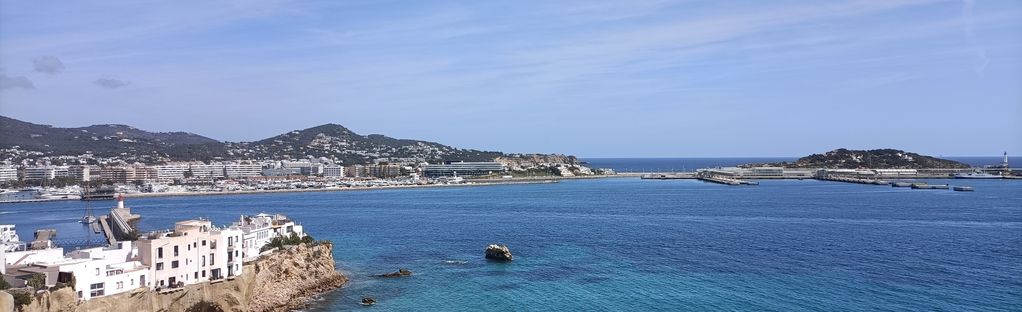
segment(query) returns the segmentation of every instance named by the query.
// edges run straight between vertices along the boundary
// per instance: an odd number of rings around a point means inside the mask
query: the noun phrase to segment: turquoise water
[[[182,218],[205,217],[226,224],[242,213],[279,212],[294,216],[317,238],[333,240],[338,267],[352,277],[345,289],[322,296],[308,311],[364,310],[357,302],[365,294],[379,300],[373,311],[431,310],[435,311],[524,310],[559,311],[743,310],[806,311],[831,310],[876,310],[1019,311],[1022,305],[1022,181],[945,180],[953,185],[972,185],[977,191],[969,193],[812,181],[763,181],[756,187],[732,187],[687,180],[648,181],[628,177],[547,184],[341,192],[148,198],[129,200],[128,205],[143,216],[143,228],[163,228]],[[17,223],[22,237],[30,237],[34,227],[58,227],[61,240],[79,238],[86,235],[74,221],[81,216],[82,201],[0,205],[2,223]],[[494,242],[507,243],[516,256],[513,264],[491,263],[482,258],[484,246]],[[381,279],[370,275],[395,271],[402,266],[416,272],[411,278]]]

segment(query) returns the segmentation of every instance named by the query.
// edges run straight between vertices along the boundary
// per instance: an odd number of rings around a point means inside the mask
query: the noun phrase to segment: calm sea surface
[[[647,181],[628,177],[543,184],[393,190],[129,199],[128,206],[141,215],[143,229],[166,228],[182,218],[204,217],[225,225],[241,214],[278,211],[298,219],[315,238],[333,240],[338,267],[352,278],[347,288],[323,296],[310,311],[361,310],[357,302],[365,294],[378,299],[374,311],[523,311],[771,310],[776,311],[865,310],[1022,311],[1022,181],[960,180],[929,181],[974,186],[977,191],[968,193],[939,190],[920,190],[818,181],[762,181],[760,186],[731,187],[688,180]],[[77,201],[0,205],[0,223],[16,223],[21,237],[30,239],[35,228],[57,228],[59,238],[69,242],[88,238],[89,232],[76,222],[87,203]],[[516,257],[512,264],[488,263],[482,257],[484,245],[495,242],[507,243]],[[410,278],[380,279],[371,276],[405,267],[416,273]],[[114,202],[92,202],[103,211]]]

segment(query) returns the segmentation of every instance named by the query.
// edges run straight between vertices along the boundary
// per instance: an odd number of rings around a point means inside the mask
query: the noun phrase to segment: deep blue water
[[[635,178],[616,178],[543,184],[420,189],[129,199],[128,205],[143,216],[142,228],[163,228],[182,218],[206,217],[224,225],[244,213],[281,212],[298,219],[315,238],[333,240],[338,267],[350,274],[351,282],[345,289],[325,295],[310,311],[355,310],[362,295],[372,295],[380,302],[371,309],[382,311],[518,311],[772,310],[776,311],[867,310],[1021,311],[1022,301],[1022,180],[945,180],[951,184],[977,187],[972,193],[937,190],[919,190],[819,181],[762,181],[760,186],[732,187],[687,180],[646,181]],[[17,223],[20,235],[30,239],[33,228],[55,226],[61,239],[80,238],[88,232],[75,222],[81,215],[85,202],[72,201],[0,205],[2,223]],[[488,263],[482,259],[483,247],[492,242],[507,243],[516,256],[513,264]],[[378,279],[369,275],[394,271],[405,266],[416,273],[410,278]]]
[[[678,157],[674,158],[582,158],[593,168],[611,168],[618,172],[670,172],[691,171],[702,168],[723,167],[754,163],[773,163],[786,161],[791,162],[795,161],[799,157],[717,157],[711,158]],[[977,167],[1000,164],[1003,157],[942,157],[944,158],[959,161]],[[1014,167],[1022,167],[1022,157],[1015,157],[1009,156],[1009,162]]]

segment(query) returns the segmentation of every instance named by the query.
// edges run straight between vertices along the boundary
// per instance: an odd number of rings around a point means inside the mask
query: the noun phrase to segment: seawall
[[[347,278],[335,269],[335,264],[332,254],[332,244],[307,245],[302,244],[265,256],[244,266],[242,275],[234,279],[220,282],[189,285],[182,290],[166,293],[145,289],[78,302],[72,289],[66,288],[33,296],[33,303],[20,307],[23,312],[90,311],[248,311],[256,312],[273,311],[286,311],[301,308],[311,296],[338,288],[347,282]]]

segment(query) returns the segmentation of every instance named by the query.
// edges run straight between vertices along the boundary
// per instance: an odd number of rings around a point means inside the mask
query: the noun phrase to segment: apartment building
[[[222,229],[214,227],[209,220],[188,220],[175,223],[174,231],[169,232],[155,233],[138,241],[138,249],[139,257],[144,265],[151,267],[153,286],[157,288],[173,287],[221,279],[241,273],[241,262],[235,261],[227,264],[241,254],[235,254],[232,243],[241,240],[242,232],[237,229]],[[227,256],[230,248],[231,259]]]

